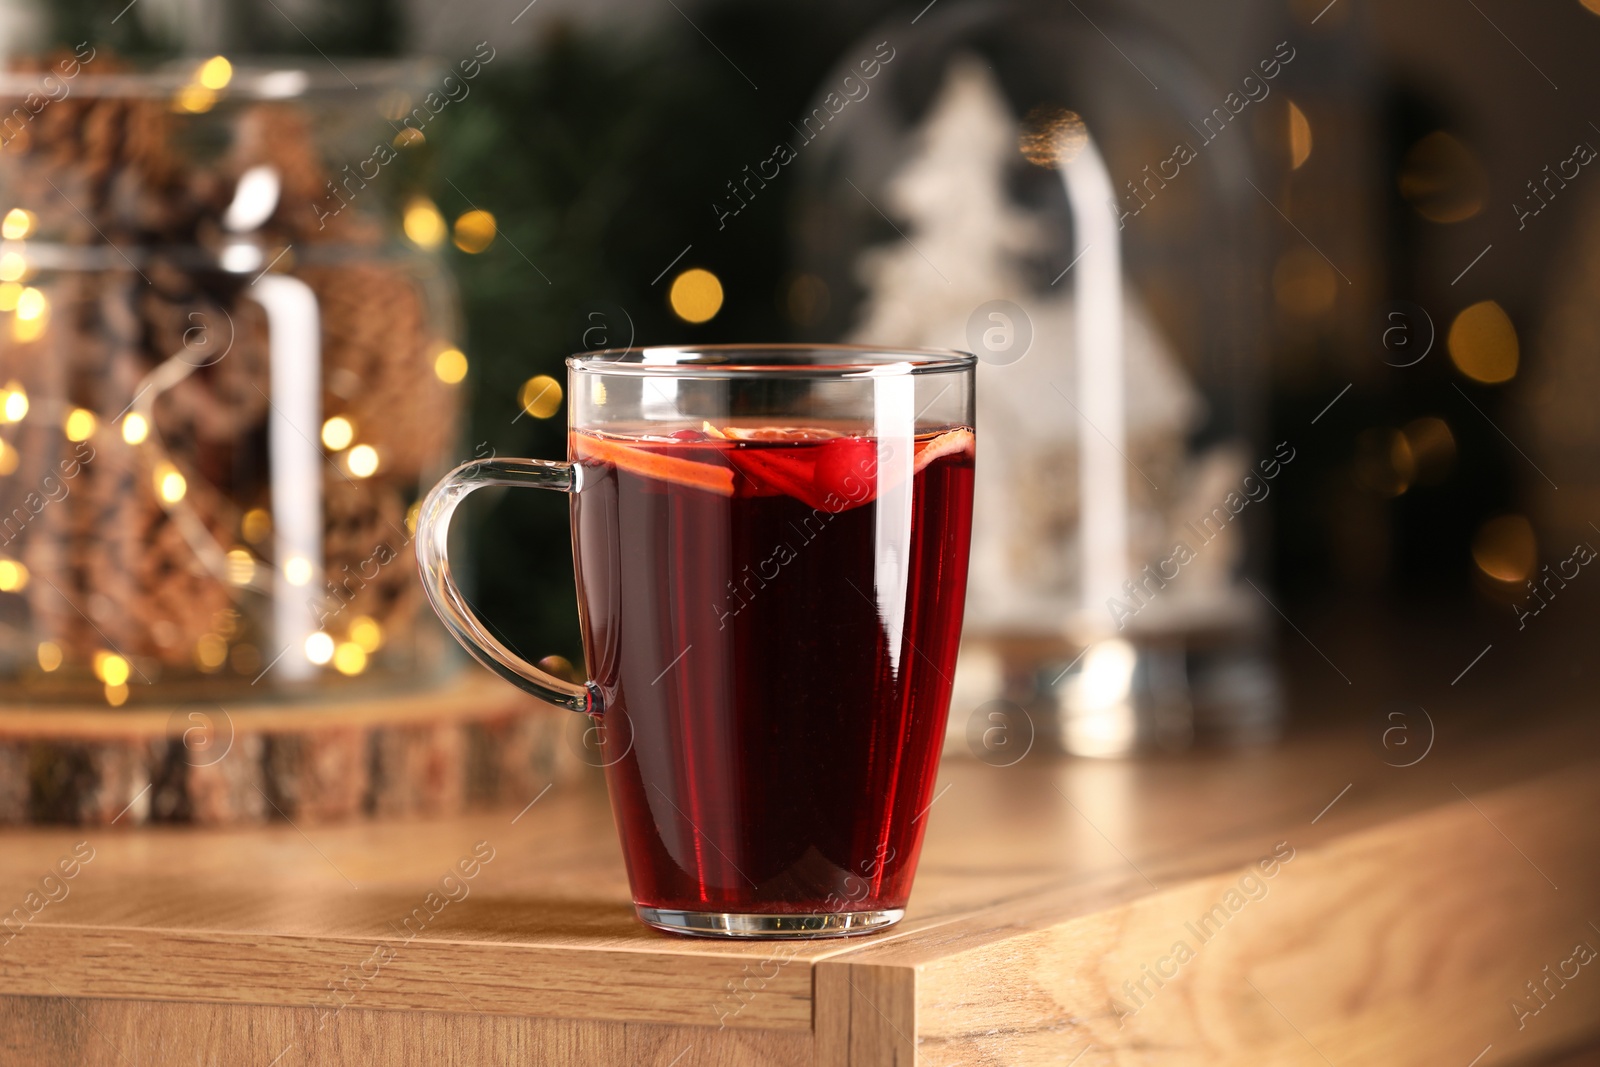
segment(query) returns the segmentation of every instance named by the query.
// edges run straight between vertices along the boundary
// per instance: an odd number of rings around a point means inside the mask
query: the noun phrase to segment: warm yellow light
[[[120,686],[126,683],[130,675],[130,665],[124,657],[116,653],[98,652],[95,657],[94,670],[97,677],[107,686]]]
[[[354,427],[350,420],[343,416],[335,416],[325,421],[321,431],[321,438],[324,445],[331,450],[339,451],[349,446],[354,436]]]
[[[15,317],[12,321],[12,335],[14,340],[20,343],[25,343],[33,341],[43,334],[46,321],[43,317],[27,318]]]
[[[36,222],[36,218],[33,213],[21,208],[12,208],[0,221],[0,236],[8,240],[17,240],[25,238],[31,233]]]
[[[348,676],[354,676],[364,671],[367,665],[367,653],[358,645],[353,642],[345,642],[338,645],[333,656],[333,665],[339,672]]]
[[[0,417],[9,422],[19,422],[26,416],[30,406],[29,399],[25,391],[18,382],[8,382],[5,389],[0,392],[4,399],[0,404]]]
[[[380,625],[374,620],[367,616],[359,616],[351,622],[349,630],[349,638],[365,652],[370,653],[375,651],[382,645],[383,635]]]
[[[1492,384],[1508,381],[1516,374],[1519,362],[1519,343],[1515,329],[1508,316],[1497,302],[1490,300],[1474,304],[1461,311],[1452,323],[1447,338],[1447,347],[1452,360],[1463,374],[1476,381]]]
[[[293,556],[286,561],[283,568],[286,579],[291,585],[303,586],[310,582],[313,572],[312,564],[306,558],[299,556]]]
[[[413,503],[408,507],[404,521],[408,532],[415,534],[417,523],[420,515],[421,501]]]
[[[324,632],[319,631],[311,634],[306,638],[304,645],[305,655],[310,662],[317,665],[325,665],[330,662],[334,655],[335,645],[331,636]]]
[[[30,576],[27,567],[23,564],[17,561],[6,559],[0,559],[0,592],[14,593],[22,591],[27,586]]]
[[[19,282],[9,281],[0,283],[0,312],[16,310],[20,296],[23,291],[23,287]]]
[[[247,549],[240,547],[229,550],[226,555],[228,566],[228,579],[232,584],[240,586],[248,585],[255,577],[255,562],[253,557]]]
[[[164,503],[173,504],[182,500],[186,494],[187,486],[185,477],[169,463],[161,463],[156,468],[153,475],[153,481],[156,493]]]
[[[241,521],[241,535],[249,542],[253,544],[261,544],[271,535],[272,527],[270,514],[265,508],[252,508],[245,513]]]
[[[145,441],[149,432],[149,424],[146,418],[137,412],[128,414],[123,420],[122,429],[122,436],[126,443],[133,445],[137,445]]]
[[[392,142],[395,147],[404,148],[419,147],[425,143],[425,135],[419,130],[408,126],[397,133]]]
[[[217,96],[215,91],[199,84],[190,84],[179,90],[173,102],[173,110],[195,114],[206,112],[214,106]]]
[[[203,636],[196,642],[195,659],[202,670],[211,671],[219,669],[227,660],[228,648],[226,640],[219,634],[211,633]]]
[[[563,394],[560,383],[550,376],[538,375],[525,381],[519,391],[519,401],[524,411],[536,418],[544,419],[549,418],[560,410]]]
[[[465,378],[468,370],[468,361],[465,355],[458,349],[451,347],[443,350],[436,357],[434,363],[434,373],[439,379],[447,384],[457,384]]]
[[[480,253],[491,245],[497,233],[497,225],[494,216],[488,211],[474,209],[459,216],[454,225],[454,244],[463,251],[472,254]]]
[[[129,687],[124,683],[115,685],[107,684],[104,688],[104,693],[107,703],[113,707],[120,707],[127,701],[129,694]]]
[[[347,457],[347,466],[351,474],[359,478],[369,477],[377,471],[379,466],[379,456],[377,452],[372,446],[363,444],[351,449]]]
[[[14,472],[19,464],[20,458],[18,451],[13,447],[9,446],[5,441],[0,440],[0,476],[8,475]]]
[[[1533,575],[1537,562],[1537,542],[1531,523],[1521,515],[1503,515],[1491,519],[1484,523],[1475,536],[1472,547],[1473,560],[1485,574],[1498,581],[1510,583],[1521,583]]]
[[[203,88],[210,90],[219,90],[227,86],[232,79],[233,67],[230,61],[219,54],[204,62],[197,71],[196,80]]]
[[[1590,12],[1600,16],[1600,0],[1580,0],[1581,5]]]
[[[44,295],[38,288],[28,287],[22,290],[18,297],[16,312],[17,317],[21,319],[35,319],[44,315],[47,310],[47,301]]]
[[[97,428],[97,417],[87,409],[79,408],[74,408],[68,414],[63,423],[64,432],[69,441],[81,442],[92,436]]]
[[[408,203],[403,214],[403,228],[406,235],[413,243],[423,248],[433,248],[442,243],[448,232],[447,224],[435,205],[427,198],[417,197]]]
[[[1307,118],[1298,106],[1291,99],[1288,103],[1288,120],[1291,169],[1299,169],[1306,161],[1311,153],[1313,145],[1311,129]]]
[[[669,300],[672,310],[684,321],[695,324],[706,322],[716,315],[723,303],[723,289],[719,279],[712,272],[699,268],[692,268],[681,273],[674,279],[669,294]]]
[[[27,261],[21,253],[14,251],[7,251],[0,254],[0,281],[17,281],[23,277],[27,269]]]
[[[39,644],[36,651],[38,663],[41,669],[46,672],[52,672],[58,669],[63,661],[63,654],[61,648],[53,642],[46,641]]]

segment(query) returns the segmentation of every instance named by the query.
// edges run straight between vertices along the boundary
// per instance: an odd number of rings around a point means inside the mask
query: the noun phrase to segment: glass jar
[[[1273,80],[1293,58],[1292,46],[1268,46],[1235,84],[1209,87],[1182,55],[1111,5],[947,3],[875,33],[849,52],[785,147],[804,175],[796,228],[802,268],[789,293],[791,314],[811,332],[866,343],[958,347],[978,354],[977,417],[982,437],[966,630],[951,729],[962,739],[1003,737],[1020,718],[1073,752],[1109,756],[1152,746],[1182,748],[1199,739],[1240,742],[1273,737],[1281,717],[1277,682],[1266,647],[1272,615],[1261,576],[1266,496],[1291,467],[1294,447],[1259,440],[1264,352],[1263,197],[1251,186],[1256,136],[1284,124]]]
[[[0,76],[0,623],[0,681],[9,701],[137,704],[235,696],[259,700],[420,681],[444,669],[448,648],[423,604],[410,544],[418,496],[448,467],[456,439],[466,358],[457,348],[454,291],[432,252],[447,230],[434,205],[414,193],[426,139],[421,102],[437,77],[427,66],[394,64],[235,67],[221,58],[135,73],[89,47]]]

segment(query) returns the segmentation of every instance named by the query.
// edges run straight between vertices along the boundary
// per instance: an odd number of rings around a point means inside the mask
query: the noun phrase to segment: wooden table
[[[1349,714],[1269,750],[1118,762],[1051,759],[1037,752],[1011,768],[947,761],[908,918],[892,932],[865,939],[788,943],[720,943],[661,935],[634,921],[605,796],[597,782],[556,785],[524,807],[443,820],[249,829],[28,830],[0,834],[0,908],[19,906],[64,856],[75,875],[0,948],[0,1062],[99,1064],[509,1063],[681,1067],[700,1065],[1327,1064],[1538,1064],[1591,1043],[1600,1031],[1600,962],[1572,964],[1575,945],[1600,946],[1600,727],[1585,700],[1548,701],[1543,722],[1528,723],[1511,687],[1431,709],[1437,743],[1414,767],[1373,741],[1380,704],[1327,676]],[[440,883],[465,858],[473,878]]]

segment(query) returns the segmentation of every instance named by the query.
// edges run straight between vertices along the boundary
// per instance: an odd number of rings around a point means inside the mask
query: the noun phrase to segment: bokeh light
[[[434,372],[437,378],[447,384],[458,384],[465,378],[468,370],[468,360],[464,353],[453,347],[447,347],[438,353],[434,361]]]
[[[214,91],[226,87],[232,79],[233,67],[230,61],[223,56],[219,55],[206,60],[197,71],[196,80],[203,88]]]
[[[456,219],[453,229],[453,242],[459,249],[470,254],[481,253],[493,244],[497,231],[496,219],[490,212],[478,209],[474,209],[464,213]]]
[[[403,215],[403,228],[407,238],[420,247],[427,249],[435,248],[443,242],[448,232],[447,224],[435,205],[425,197],[413,198],[406,206]]]
[[[253,544],[260,544],[264,542],[270,537],[272,530],[271,517],[269,512],[263,508],[252,508],[245,513],[241,521],[241,533],[245,540]]]
[[[0,390],[0,418],[7,422],[19,422],[26,417],[30,407],[29,399],[25,390],[18,382],[8,382],[4,390]]]
[[[309,583],[313,574],[313,568],[311,562],[303,556],[292,556],[284,563],[283,568],[286,580],[292,585],[303,586]]]
[[[30,577],[28,569],[23,563],[9,559],[0,559],[0,592],[13,593],[20,592],[26,588]]]
[[[349,638],[365,652],[372,653],[380,648],[383,640],[383,634],[380,624],[370,617],[362,615],[352,620],[349,630]]]
[[[335,644],[331,635],[321,631],[310,634],[306,639],[304,645],[305,655],[310,662],[316,665],[326,665],[333,659]]]
[[[125,442],[131,445],[138,445],[147,439],[149,431],[149,422],[143,415],[133,411],[124,417],[122,427],[122,436]]]
[[[692,268],[681,273],[673,280],[669,293],[670,306],[677,316],[688,323],[695,324],[707,322],[717,314],[723,304],[724,296],[723,288],[717,276],[708,270],[700,268]]]
[[[160,463],[156,468],[153,475],[153,481],[156,493],[163,503],[174,504],[183,499],[187,491],[187,484],[185,476],[169,463]]]
[[[1508,316],[1497,302],[1490,300],[1473,304],[1460,312],[1451,325],[1447,339],[1447,347],[1452,360],[1461,373],[1476,381],[1491,384],[1508,381],[1516,374],[1519,363],[1519,344],[1516,331]]]
[[[98,421],[93,412],[83,408],[73,408],[68,414],[63,423],[63,431],[68,440],[75,442],[80,442],[86,440],[93,435],[97,428]]]
[[[216,91],[199,84],[189,84],[179,90],[173,101],[173,111],[196,114],[207,112],[215,105],[217,97]]]
[[[1475,535],[1472,546],[1473,559],[1483,573],[1499,582],[1520,583],[1532,576],[1537,563],[1537,543],[1531,523],[1524,516],[1511,514],[1494,517],[1484,523]]]
[[[96,653],[94,660],[94,671],[97,678],[107,686],[121,686],[127,682],[131,672],[128,660],[119,654],[101,651]]]
[[[353,676],[362,673],[367,665],[368,656],[361,646],[353,642],[343,642],[338,645],[333,655],[333,665],[342,675]]]
[[[1405,493],[1411,486],[1416,470],[1413,452],[1405,435],[1393,429],[1369,429],[1358,435],[1355,445],[1354,474],[1357,483],[1369,491],[1384,497],[1397,497]]]
[[[249,585],[254,579],[256,567],[254,558],[248,550],[237,546],[226,553],[229,583],[239,586]]]
[[[325,447],[333,451],[340,451],[349,446],[354,439],[355,429],[351,421],[343,416],[335,416],[324,421],[321,433],[321,439]]]
[[[369,477],[379,469],[379,453],[370,445],[362,444],[352,448],[346,457],[346,464],[351,474],[356,477],[363,478]]]
[[[536,418],[544,419],[552,417],[560,410],[563,398],[563,392],[560,383],[552,377],[545,375],[538,375],[525,381],[519,391],[519,402],[525,412]]]
[[[11,208],[0,221],[0,236],[8,240],[19,240],[28,237],[36,224],[36,218],[33,213],[21,208]]]
[[[1416,142],[1402,160],[1398,181],[1401,194],[1417,213],[1432,222],[1455,223],[1475,216],[1482,210],[1488,194],[1488,176],[1474,153],[1456,138],[1442,131],[1436,131]]]
[[[1414,467],[1414,477],[1418,484],[1437,484],[1445,480],[1454,468],[1457,452],[1455,437],[1447,423],[1436,417],[1429,416],[1411,420],[1402,430]]]
[[[58,644],[50,641],[40,642],[37,648],[36,653],[39,666],[44,672],[53,672],[60,667],[64,659],[62,650]]]
[[[1299,169],[1309,158],[1313,145],[1311,128],[1308,120],[1300,108],[1291,100],[1287,103],[1288,125],[1288,135],[1291,169]]]
[[[226,661],[228,653],[227,641],[219,634],[212,633],[203,636],[196,642],[195,655],[196,663],[203,671],[210,672],[221,668]]]

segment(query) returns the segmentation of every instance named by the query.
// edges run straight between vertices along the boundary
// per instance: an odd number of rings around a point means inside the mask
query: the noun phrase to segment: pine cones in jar
[[[51,644],[79,672],[112,648],[153,679],[226,671],[248,682],[271,649],[273,546],[271,531],[271,327],[254,283],[268,270],[299,277],[315,295],[321,335],[322,419],[342,417],[355,429],[352,441],[323,443],[320,424],[293,428],[324,451],[325,588],[305,591],[332,635],[344,641],[359,620],[365,645],[407,649],[421,602],[404,519],[454,441],[457,397],[433,372],[439,312],[417,267],[385,247],[377,197],[326,219],[312,210],[331,182],[310,103],[244,101],[202,116],[181,114],[165,96],[74,93],[52,102],[0,149],[0,189],[32,213],[23,286],[42,295],[46,310],[32,328],[13,322],[0,287],[0,383],[14,383],[34,399],[34,419],[0,429],[5,448],[28,461],[0,479],[0,507],[8,514],[52,470],[67,491],[34,516],[0,554],[24,562],[34,578],[24,591],[30,642]],[[277,184],[276,204],[246,239],[261,251],[259,271],[223,269],[218,252],[242,240],[223,223],[243,175],[268,168]],[[377,456],[375,469],[349,460],[358,445]],[[96,74],[118,70],[111,56],[99,57]]]

